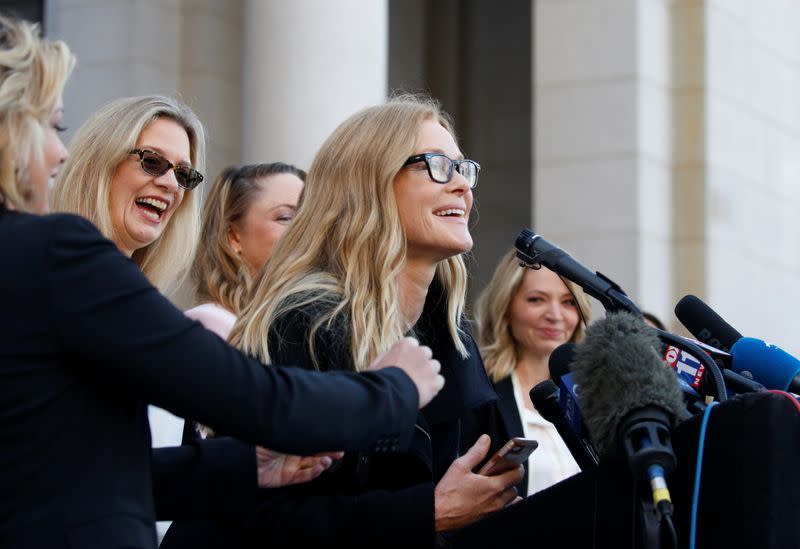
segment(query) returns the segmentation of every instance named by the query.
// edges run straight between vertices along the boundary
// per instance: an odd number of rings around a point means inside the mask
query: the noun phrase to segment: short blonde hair
[[[108,103],[90,117],[77,132],[71,144],[71,155],[60,173],[53,196],[53,211],[77,213],[91,220],[106,237],[115,242],[117,230],[112,224],[109,205],[112,178],[118,165],[128,157],[143,130],[156,119],[165,118],[172,120],[185,129],[190,142],[190,159],[193,166],[202,172],[205,164],[205,136],[203,126],[197,116],[188,106],[174,98],[156,95],[118,99]],[[199,191],[185,191],[183,200],[159,239],[149,245],[134,252],[132,258],[154,285],[163,291],[187,271],[193,256],[199,233]]]
[[[40,160],[44,149],[46,130],[68,78],[75,64],[75,59],[66,44],[60,41],[49,42],[41,38],[39,26],[20,20],[0,16],[0,205],[28,212],[32,192],[28,184],[29,167],[28,162],[32,157]]]
[[[409,328],[400,308],[398,279],[406,261],[406,241],[392,184],[408,157],[413,154],[420,128],[426,120],[436,120],[456,138],[448,118],[433,99],[404,95],[358,112],[342,123],[322,145],[310,168],[297,216],[278,244],[255,287],[253,297],[233,329],[229,341],[266,362],[270,360],[267,335],[272,324],[287,312],[314,302],[328,307],[312,323],[307,344],[316,367],[319,363],[314,353],[316,332],[321,328],[330,329],[338,315],[345,315],[349,329],[348,341],[353,367],[359,370],[403,336]],[[460,325],[468,275],[461,255],[440,262],[435,275],[447,295],[447,322],[451,337],[463,356],[468,353],[461,339]]]
[[[497,382],[511,375],[517,364],[517,352],[509,321],[509,313],[512,301],[521,285],[526,269],[520,266],[516,256],[516,249],[511,249],[501,259],[489,283],[480,294],[475,306],[475,320],[478,327],[478,342],[486,370],[493,382]],[[583,340],[586,326],[590,319],[590,305],[584,291],[576,284],[561,277],[563,281],[574,297],[579,310],[579,316],[584,322],[579,321],[569,341],[576,342]]]
[[[203,209],[200,241],[204,244],[198,247],[191,270],[192,279],[196,286],[196,300],[200,303],[216,303],[238,316],[252,287],[250,268],[239,254],[235,252],[230,242],[229,233],[231,226],[242,218],[253,203],[264,191],[265,179],[277,174],[292,174],[305,181],[306,173],[292,165],[279,162],[265,164],[256,164],[229,167],[222,171],[213,184],[205,200]]]

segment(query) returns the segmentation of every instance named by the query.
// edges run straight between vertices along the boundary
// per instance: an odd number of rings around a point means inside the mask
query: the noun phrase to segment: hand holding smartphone
[[[520,437],[515,437],[510,440],[489,459],[478,472],[478,474],[485,475],[493,475],[501,473],[517,467],[525,461],[538,446],[538,441]]]

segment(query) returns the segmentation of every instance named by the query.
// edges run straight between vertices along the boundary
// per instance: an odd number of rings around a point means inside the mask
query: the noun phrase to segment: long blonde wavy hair
[[[406,333],[407,323],[400,308],[398,278],[405,265],[406,242],[393,190],[393,181],[407,158],[413,154],[420,127],[427,120],[436,120],[455,137],[451,123],[436,101],[429,98],[404,95],[356,113],[340,125],[322,145],[311,166],[295,220],[281,239],[255,286],[252,298],[232,330],[229,340],[248,353],[269,363],[268,332],[274,322],[288,311],[314,303],[325,307],[310,326],[308,345],[315,367],[320,368],[314,352],[314,341],[320,328],[331,329],[337,317],[347,319],[351,359],[356,370],[363,370],[372,360]],[[449,333],[459,351],[466,357],[467,351],[461,339],[459,325],[464,307],[467,273],[463,258],[456,256],[440,262],[435,275],[447,294],[447,318]]]
[[[475,305],[475,320],[478,327],[478,343],[487,373],[495,383],[511,375],[517,364],[518,359],[516,345],[512,336],[509,318],[511,303],[521,285],[526,269],[520,266],[516,256],[516,249],[511,249],[501,259],[489,283],[480,294]],[[590,320],[590,306],[587,296],[578,285],[561,277],[566,286],[572,294],[578,307],[579,321],[569,341],[578,342],[584,338],[586,325]]]
[[[39,26],[22,20],[0,16],[0,204],[21,211],[28,211],[32,191],[28,183],[29,169],[28,163],[31,158],[41,162],[43,153],[47,128],[67,80],[75,64],[75,59],[66,44],[61,41],[50,42],[41,38]]]
[[[269,176],[288,173],[305,181],[306,173],[292,165],[277,162],[266,164],[255,164],[240,166],[231,166],[222,171],[213,184],[206,198],[203,209],[200,240],[204,245],[198,246],[190,274],[196,287],[196,302],[201,303],[216,303],[238,316],[252,289],[253,281],[249,266],[233,248],[229,235],[231,226],[243,218],[249,208],[265,190]]]
[[[205,171],[205,136],[203,126],[195,113],[186,105],[175,98],[157,95],[149,95],[119,99],[108,103],[90,117],[77,132],[71,144],[71,155],[59,175],[53,197],[53,210],[78,214],[92,221],[104,236],[116,242],[116,230],[111,220],[109,203],[113,175],[119,164],[128,158],[140,135],[147,125],[159,118],[171,119],[184,128],[189,138],[191,164],[199,171]],[[193,257],[199,231],[199,195],[197,189],[184,192],[183,200],[159,238],[149,245],[134,252],[132,258],[152,283],[163,291],[186,273]]]

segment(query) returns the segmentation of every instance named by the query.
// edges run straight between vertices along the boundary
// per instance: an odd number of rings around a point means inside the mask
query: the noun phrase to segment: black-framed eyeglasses
[[[429,175],[432,180],[438,183],[444,184],[451,181],[456,169],[467,180],[471,189],[476,187],[480,170],[480,165],[471,159],[454,160],[443,154],[439,153],[424,153],[409,157],[403,165],[406,166],[424,161]]]
[[[132,149],[129,154],[135,154],[139,156],[142,169],[150,175],[157,177],[164,175],[168,170],[173,170],[178,185],[187,190],[190,190],[196,187],[203,181],[204,177],[201,173],[187,165],[174,165],[170,161],[160,154],[154,151],[146,149]]]

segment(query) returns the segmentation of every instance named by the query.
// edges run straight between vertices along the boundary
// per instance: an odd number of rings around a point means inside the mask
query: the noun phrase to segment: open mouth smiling
[[[151,197],[142,197],[135,200],[136,205],[143,214],[154,221],[159,221],[169,206],[169,203],[157,198]]]
[[[464,217],[466,211],[462,209],[452,208],[441,210],[434,212],[434,215],[441,217]]]

